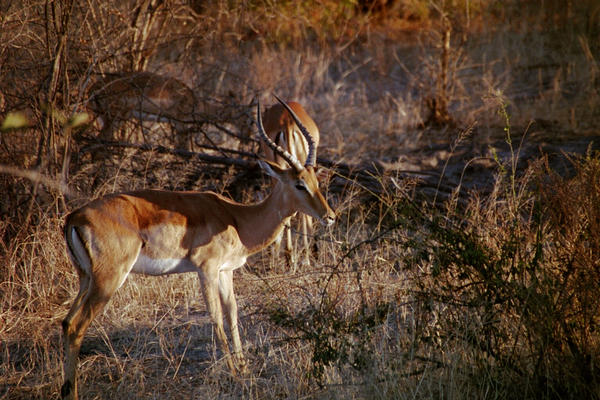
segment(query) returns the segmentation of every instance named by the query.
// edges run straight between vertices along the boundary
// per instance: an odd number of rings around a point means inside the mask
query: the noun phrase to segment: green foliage
[[[357,370],[361,370],[370,365],[372,351],[370,351],[370,340],[373,330],[384,322],[390,310],[390,303],[377,303],[371,306],[364,304],[356,310],[348,315],[342,312],[336,300],[330,298],[325,291],[319,305],[311,304],[300,311],[293,311],[280,305],[274,306],[267,312],[272,322],[281,327],[293,330],[300,334],[296,339],[308,342],[312,349],[312,369],[309,373],[321,387],[324,382],[325,367],[333,365],[342,366],[346,364]]]
[[[0,131],[7,131],[15,129],[21,129],[29,127],[31,123],[25,114],[21,112],[9,112],[5,117],[0,127]]]

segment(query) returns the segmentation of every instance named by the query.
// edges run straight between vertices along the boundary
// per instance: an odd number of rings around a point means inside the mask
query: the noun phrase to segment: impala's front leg
[[[286,238],[285,247],[285,256],[288,266],[291,270],[292,274],[296,274],[296,259],[294,251],[293,241],[292,237],[291,218],[287,218],[285,222],[285,227],[284,229]]]
[[[313,246],[311,249],[310,242],[310,235],[312,234],[313,230],[312,218],[309,216],[304,214],[300,216],[302,227],[303,242],[304,248],[303,247],[304,255],[303,266],[310,266],[310,260],[311,252],[317,255],[318,253],[318,245],[316,240],[313,241]]]
[[[284,227],[274,242],[271,252],[271,265],[275,265],[279,264],[280,259],[280,255],[282,252],[287,266],[291,271],[294,275],[296,271],[296,259],[293,244],[291,228],[291,218],[286,218],[283,223]]]
[[[190,127],[186,124],[182,122],[176,121],[172,121],[172,135],[174,135],[173,142],[176,148],[181,149],[188,151],[194,151],[194,144],[192,131],[192,127]]]
[[[234,356],[237,368],[243,374],[247,373],[247,366],[243,355],[242,344],[240,338],[238,326],[238,319],[237,304],[233,288],[233,269],[219,272],[219,291],[221,300],[230,330],[232,338]]]
[[[198,272],[204,297],[207,308],[215,326],[217,338],[230,370],[235,376],[236,370],[231,355],[227,338],[224,329],[222,308],[219,293],[219,273],[217,269],[208,268],[210,270]]]

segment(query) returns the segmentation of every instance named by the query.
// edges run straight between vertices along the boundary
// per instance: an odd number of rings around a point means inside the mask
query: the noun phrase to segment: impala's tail
[[[68,220],[64,228],[64,235],[67,247],[67,252],[72,262],[77,269],[91,277],[91,260],[89,250],[84,242],[79,231],[78,227],[70,224]]]

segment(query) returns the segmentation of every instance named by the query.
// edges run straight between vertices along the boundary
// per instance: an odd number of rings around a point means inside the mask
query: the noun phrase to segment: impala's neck
[[[238,228],[238,233],[242,243],[248,251],[249,255],[257,252],[274,242],[284,227],[284,220],[298,211],[291,203],[284,189],[283,184],[277,181],[274,186],[269,196],[259,203],[249,205],[233,204],[231,205],[237,209],[235,214]]]

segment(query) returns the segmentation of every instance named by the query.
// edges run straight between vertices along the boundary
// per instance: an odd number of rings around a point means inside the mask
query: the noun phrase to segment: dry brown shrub
[[[89,331],[81,357],[82,397],[183,398],[516,398],[597,397],[598,369],[597,302],[599,170],[597,154],[572,159],[576,171],[570,179],[533,164],[526,174],[496,162],[498,181],[488,193],[465,193],[440,211],[414,182],[404,187],[398,171],[396,186],[380,176],[383,193],[373,193],[348,180],[330,195],[340,217],[333,230],[316,230],[320,248],[312,267],[292,276],[269,252],[254,258],[236,275],[242,330],[252,374],[239,382],[230,379],[215,342],[195,276],[131,277]],[[320,156],[362,168],[373,163],[433,173],[446,159],[430,150],[441,145],[447,153],[449,128],[422,130],[417,128],[427,117],[422,96],[434,92],[441,54],[433,48],[438,16],[428,1],[396,2],[385,17],[356,15],[351,2],[208,1],[191,11],[186,1],[167,1],[157,10],[146,44],[133,40],[137,1],[48,2],[29,0],[0,5],[0,120],[10,111],[26,110],[33,127],[0,133],[0,164],[26,172],[33,169],[41,175],[41,183],[11,173],[0,176],[0,398],[57,398],[61,381],[60,324],[77,289],[77,278],[65,255],[61,233],[64,213],[104,193],[148,187],[172,189],[209,189],[234,195],[239,200],[251,200],[262,181],[254,171],[204,163],[174,154],[115,146],[103,164],[94,164],[88,155],[98,129],[92,125],[81,131],[66,133],[64,117],[84,109],[86,88],[95,73],[128,69],[146,62],[149,70],[182,79],[203,97],[240,116],[205,130],[223,148],[254,151],[254,142],[242,143],[224,130],[246,136],[256,94],[266,106],[272,102],[270,91],[304,103],[324,134]],[[448,110],[459,125],[478,124],[464,144],[489,157],[488,144],[504,139],[505,120],[487,94],[500,91],[515,126],[525,126],[534,118],[538,129],[530,134],[533,141],[565,140],[598,132],[598,7],[591,1],[573,2],[565,14],[560,0],[522,6],[522,2],[456,2],[452,48],[456,57],[449,60]],[[59,51],[61,35],[66,35],[66,51]],[[107,172],[92,188],[99,168]],[[469,10],[470,30],[462,30]],[[142,129],[133,122],[127,129]]]

